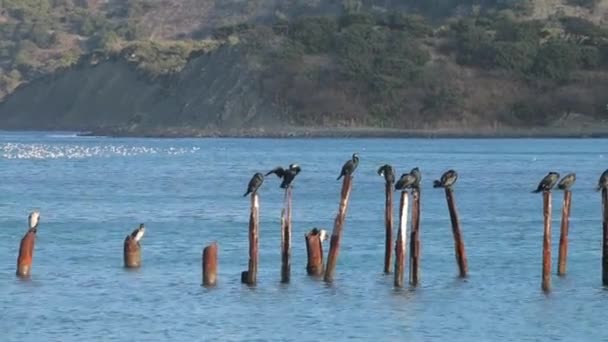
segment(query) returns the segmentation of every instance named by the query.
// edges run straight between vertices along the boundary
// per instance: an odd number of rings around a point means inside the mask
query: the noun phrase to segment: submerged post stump
[[[216,285],[217,281],[217,266],[218,250],[218,246],[216,242],[214,242],[203,249],[202,260],[203,282],[203,286],[212,287]]]
[[[124,247],[123,251],[124,263],[125,268],[139,268],[141,265],[141,246],[139,242],[134,239],[131,235],[127,235],[124,242]]]
[[[281,283],[290,283],[291,257],[291,212],[292,214],[291,205],[291,186],[288,186],[285,190],[285,194],[284,207],[281,216]]]
[[[306,269],[308,275],[318,277],[322,276],[324,272],[323,257],[323,251],[320,231],[316,228],[305,234],[306,247],[307,253],[307,264]]]
[[[409,281],[412,286],[417,286],[419,283],[419,275],[420,253],[420,193],[419,189],[413,189],[412,194],[413,200],[411,218],[410,249],[410,274]]]
[[[17,261],[17,266],[16,275],[19,277],[26,278],[30,276],[31,268],[33,260],[34,251],[37,229],[38,228],[30,228],[21,240],[20,245],[19,253]]]
[[[603,216],[603,222],[602,226],[603,230],[602,245],[602,282],[604,286],[608,286],[608,191],[605,187],[602,190]]]
[[[249,224],[249,257],[248,270],[243,272],[241,278],[242,282],[251,285],[255,285],[257,281],[258,258],[259,236],[258,228],[259,226],[259,197],[257,193],[253,193],[251,196],[251,206]]]
[[[557,274],[563,277],[566,273],[567,266],[568,244],[569,222],[571,203],[571,191],[565,189],[562,211],[560,234],[559,250],[558,259],[558,267]]]
[[[466,252],[460,226],[458,215],[456,208],[453,191],[452,187],[445,187],[445,193],[450,216],[454,240],[455,246],[455,254],[459,270],[459,276],[462,278],[466,277],[468,272],[468,266],[467,261]]]
[[[408,207],[409,206],[408,199],[408,191],[402,191],[401,193],[399,215],[399,225],[395,247],[395,263],[394,286],[399,288],[403,287],[405,266],[406,250],[407,223]]]
[[[332,233],[330,241],[330,249],[328,255],[324,278],[325,282],[331,282],[333,279],[339,251],[341,238],[351,190],[352,182],[352,175],[348,174],[344,175],[341,193],[341,198],[338,213],[335,219]]]
[[[546,292],[550,291],[551,287],[551,213],[552,209],[551,198],[551,191],[543,191],[543,212],[544,224],[543,241],[542,264],[542,281],[541,286],[542,290]]]
[[[390,182],[386,182],[385,187],[385,246],[384,269],[384,274],[390,274],[391,272],[392,237],[393,223],[393,217],[392,213],[393,209],[392,200],[393,196],[392,191],[392,185]]]

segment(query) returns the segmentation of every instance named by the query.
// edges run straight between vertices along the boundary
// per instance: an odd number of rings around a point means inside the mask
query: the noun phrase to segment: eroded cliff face
[[[244,54],[235,47],[223,47],[215,51],[192,59],[180,73],[160,79],[151,80],[122,59],[103,61],[95,65],[87,63],[32,82],[19,88],[0,105],[0,128],[11,129],[54,129],[87,130],[103,127],[129,127],[133,129],[149,129],[161,126],[175,126],[214,129],[249,127],[253,125],[272,126],[274,121],[274,110],[258,92],[259,76],[254,68],[250,68]]]

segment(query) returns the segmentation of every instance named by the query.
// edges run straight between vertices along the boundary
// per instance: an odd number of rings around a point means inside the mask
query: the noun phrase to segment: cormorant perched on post
[[[602,174],[599,179],[598,184],[596,188],[596,191],[599,191],[604,189],[608,189],[608,169],[602,173]]]
[[[263,174],[258,172],[254,174],[248,185],[247,192],[242,196],[244,197],[250,194],[250,193],[254,193],[255,194],[264,181],[264,176]]]
[[[285,189],[289,187],[296,176],[302,169],[296,164],[290,164],[287,170],[280,166],[268,172],[266,175],[267,176],[274,173],[278,177],[282,179],[282,183],[279,187]]]
[[[352,154],[352,159],[348,160],[343,166],[340,174],[338,178],[336,179],[338,180],[344,176],[353,174],[357,167],[359,162],[359,158],[357,153]]]
[[[558,181],[560,176],[559,173],[555,172],[549,172],[541,181],[538,186],[536,190],[532,191],[532,193],[538,193],[544,191],[549,191],[555,186]]]
[[[413,183],[412,188],[417,189],[421,188],[420,187],[421,182],[422,178],[421,173],[418,167],[414,167],[410,172],[410,174],[416,178],[416,180],[414,184]]]
[[[130,235],[131,239],[132,239],[136,242],[139,242],[144,235],[145,231],[145,227],[143,223],[139,225],[139,227],[134,230]]]
[[[570,173],[563,177],[559,182],[557,186],[559,190],[570,190],[570,189],[575,182],[576,180],[576,174],[574,173]]]
[[[449,188],[453,186],[457,180],[458,179],[458,175],[456,171],[452,169],[451,169],[447,171],[442,175],[440,180],[434,180],[433,188],[437,188]]]
[[[379,168],[377,172],[379,176],[381,176],[385,178],[386,183],[391,184],[395,183],[395,179],[394,170],[392,166],[388,164],[385,164]]]
[[[416,182],[416,177],[410,173],[403,173],[400,178],[395,185],[395,189],[403,191],[413,186]]]
[[[28,223],[29,229],[37,229],[39,223],[40,215],[39,211],[35,210],[30,213],[28,217]]]

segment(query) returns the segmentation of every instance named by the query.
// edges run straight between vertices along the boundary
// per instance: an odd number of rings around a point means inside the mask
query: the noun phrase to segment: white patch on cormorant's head
[[[136,234],[133,239],[137,242],[141,240],[141,239],[144,235],[145,231],[145,228],[142,224],[138,229]]]
[[[324,229],[320,229],[319,232],[319,237],[321,242],[322,242],[328,239],[329,235],[327,231]]]
[[[38,226],[40,217],[40,214],[38,210],[34,210],[29,214],[28,219],[29,229],[35,228]]]

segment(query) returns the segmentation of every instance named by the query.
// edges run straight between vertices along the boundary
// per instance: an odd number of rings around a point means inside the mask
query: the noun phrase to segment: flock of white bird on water
[[[75,159],[104,156],[126,156],[149,155],[161,154],[170,155],[179,155],[198,152],[201,147],[170,147],[164,148],[140,146],[110,145],[65,145],[18,143],[5,143],[0,145],[0,158],[11,159],[37,159],[41,160],[48,159]]]

